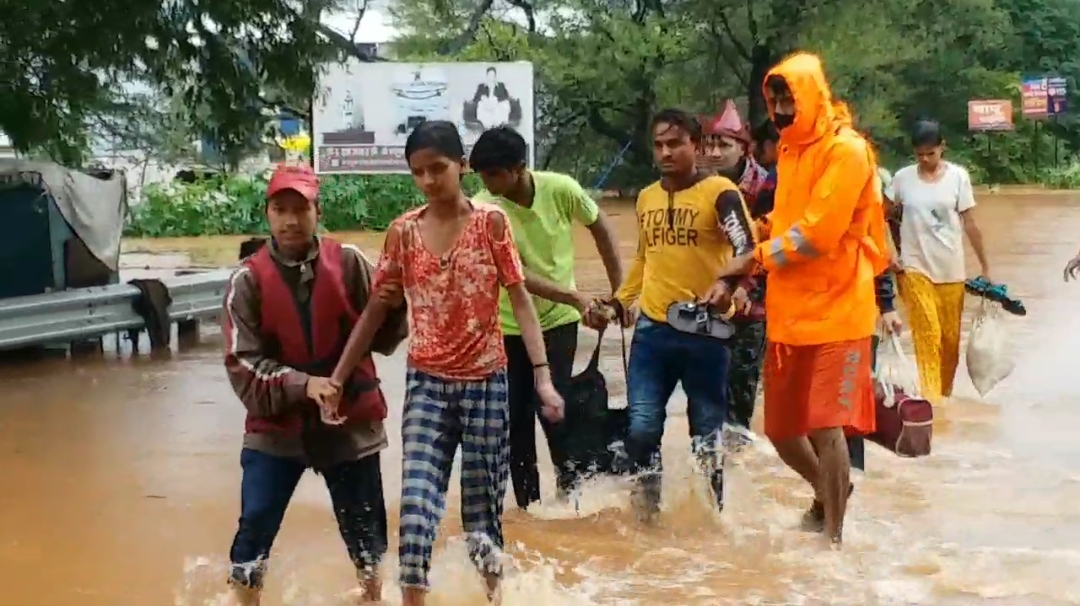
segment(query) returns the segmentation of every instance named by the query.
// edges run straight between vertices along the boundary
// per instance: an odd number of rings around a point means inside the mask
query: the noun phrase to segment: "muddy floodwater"
[[[762,440],[730,461],[727,509],[717,516],[706,503],[705,486],[690,474],[685,399],[680,394],[672,401],[663,449],[668,468],[661,525],[641,528],[629,509],[628,486],[612,479],[587,486],[577,508],[551,502],[524,514],[508,503],[505,527],[513,569],[506,582],[506,606],[794,604],[1080,605],[1080,314],[1080,285],[1062,283],[1062,267],[1080,245],[1080,195],[1049,193],[982,195],[979,211],[996,279],[1024,298],[1030,315],[1010,321],[1017,365],[1012,375],[985,398],[978,398],[962,365],[954,400],[937,409],[933,456],[905,461],[868,445],[868,473],[857,478],[843,552],[821,552],[812,538],[794,529],[811,495]],[[211,606],[222,604],[226,557],[238,517],[242,410],[223,373],[220,337],[207,325],[200,345],[157,359],[112,353],[100,358],[26,361],[0,366],[0,603],[13,606]],[[302,482],[275,546],[264,606],[348,605],[353,578],[320,477],[309,475]],[[125,271],[167,274],[181,266],[220,266],[234,263],[240,237],[126,242]],[[433,605],[479,606],[484,594],[461,545],[456,486],[435,558]],[[399,423],[405,348],[397,356],[376,359],[391,406],[391,448],[382,458],[390,510],[396,511],[400,466]],[[607,281],[586,231],[578,233],[578,280],[585,290],[603,293]],[[610,331],[603,343],[603,365],[616,401],[625,399],[618,331]],[[632,205],[606,205],[618,229],[623,257],[629,261],[637,241]],[[338,234],[376,255],[383,238],[377,234]],[[596,333],[582,332],[579,368],[589,355]],[[547,454],[541,454],[548,499],[554,494]],[[393,536],[386,577],[395,577],[396,540]],[[397,589],[388,585],[388,603],[398,603]]]

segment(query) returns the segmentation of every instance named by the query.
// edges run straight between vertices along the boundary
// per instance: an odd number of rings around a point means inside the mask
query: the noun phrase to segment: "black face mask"
[[[777,129],[782,129],[792,125],[795,120],[795,114],[774,114],[773,122]]]

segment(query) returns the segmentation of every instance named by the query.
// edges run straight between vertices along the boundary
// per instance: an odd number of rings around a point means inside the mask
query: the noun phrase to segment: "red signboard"
[[[968,122],[969,130],[977,132],[988,131],[1010,131],[1014,129],[1013,118],[1013,106],[1011,100],[970,100],[968,104]]]

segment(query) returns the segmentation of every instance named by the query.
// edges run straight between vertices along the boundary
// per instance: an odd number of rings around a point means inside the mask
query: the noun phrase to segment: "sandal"
[[[965,282],[965,290],[972,294],[1000,304],[1004,310],[1014,315],[1026,316],[1027,312],[1023,302],[1016,298],[1009,296],[1006,284],[994,284],[982,276],[980,276]]]

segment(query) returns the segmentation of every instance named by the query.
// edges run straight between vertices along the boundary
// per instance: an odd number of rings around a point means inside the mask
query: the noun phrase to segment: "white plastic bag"
[[[1009,350],[1007,328],[1002,317],[1003,311],[999,305],[984,299],[977,316],[974,320],[966,353],[966,357],[969,375],[976,389],[981,396],[985,396],[1001,381],[1011,373],[1014,367],[1014,361]]]
[[[898,388],[911,397],[917,397],[920,391],[916,371],[902,349],[899,338],[896,334],[883,334],[881,338],[875,366],[873,373],[877,386],[884,398],[884,405],[890,408],[895,405],[895,393]]]

